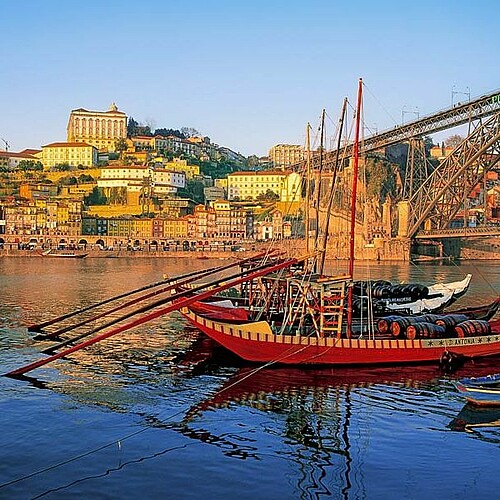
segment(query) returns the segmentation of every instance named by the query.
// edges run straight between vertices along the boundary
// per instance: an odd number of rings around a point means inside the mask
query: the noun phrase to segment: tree
[[[84,198],[84,203],[87,205],[103,205],[107,204],[107,199],[103,192],[102,188],[100,188],[96,186],[90,194]]]
[[[136,131],[139,124],[135,121],[133,117],[129,117],[127,125],[127,136],[130,137],[137,135]]]
[[[131,117],[129,117],[127,125],[127,136],[130,137],[141,135],[152,136],[151,127],[138,122]]]
[[[18,165],[19,170],[26,171],[41,171],[43,170],[43,166],[41,162],[40,161],[30,160],[21,160]]]
[[[177,137],[181,139],[185,138],[180,130],[167,128],[159,128],[155,130],[154,135],[158,135],[164,137],[172,136]]]
[[[397,187],[396,175],[392,164],[386,160],[376,157],[366,159],[366,177],[367,187],[366,189],[367,199],[378,197],[381,202],[383,202],[387,196],[396,197]]]
[[[264,193],[262,193],[257,196],[257,200],[260,201],[276,202],[280,200],[280,196],[276,193],[270,189],[266,189],[268,190]]]
[[[181,132],[186,139],[190,137],[201,137],[202,134],[197,130],[195,128],[189,127],[182,127],[181,130]]]
[[[128,147],[127,142],[124,138],[120,138],[115,141],[115,149],[119,154],[121,158],[123,151],[126,151]]]
[[[259,159],[256,155],[252,155],[248,157],[247,156],[245,164],[250,168],[253,168],[259,166]]]
[[[58,180],[58,184],[61,185],[74,185],[78,184],[78,181],[75,176],[73,176],[67,175],[69,176],[62,177]]]
[[[191,199],[198,203],[205,203],[204,190],[204,184],[201,182],[196,180],[188,179],[186,182],[185,188],[177,190],[180,197],[186,197]]]
[[[454,149],[455,148],[464,141],[463,137],[457,134],[455,134],[448,137],[445,141],[445,145]]]
[[[78,182],[81,183],[89,183],[94,181],[94,179],[91,175],[85,174],[81,174],[78,178]]]
[[[54,165],[53,170],[54,171],[61,171],[59,172],[70,171],[71,169],[71,165],[70,167],[69,163],[60,163],[62,164],[58,164]]]
[[[427,156],[429,156],[430,152],[430,151],[434,145],[433,140],[431,136],[425,136],[424,139],[424,147],[426,155]]]

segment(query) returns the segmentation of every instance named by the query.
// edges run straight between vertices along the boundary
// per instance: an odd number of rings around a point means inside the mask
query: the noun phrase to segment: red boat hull
[[[186,308],[180,310],[192,324],[218,343],[245,360],[260,363],[272,362],[285,364],[312,365],[373,365],[418,363],[439,361],[445,350],[471,357],[482,357],[500,354],[500,321],[491,322],[492,333],[481,337],[469,337],[465,338],[398,340],[389,339],[373,340],[354,338],[349,339],[345,338],[339,339],[328,337],[323,338],[273,334],[268,324],[264,321],[244,324],[229,324],[202,317]]]

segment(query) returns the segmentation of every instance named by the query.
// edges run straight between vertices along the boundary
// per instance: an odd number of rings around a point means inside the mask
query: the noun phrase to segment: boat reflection
[[[244,366],[224,382],[216,393],[193,406],[186,412],[182,427],[177,428],[183,435],[221,448],[223,453],[234,458],[263,460],[269,456],[286,457],[287,463],[296,463],[295,486],[301,497],[310,497],[312,493],[340,498],[350,498],[365,490],[363,474],[359,474],[358,464],[371,434],[371,411],[365,400],[369,400],[370,404],[382,406],[404,398],[409,389],[414,394],[424,388],[439,388],[442,375],[436,365],[417,367],[357,368],[305,368]]]
[[[278,411],[282,409],[280,403],[290,402],[288,398],[292,397],[296,399],[306,396],[311,396],[315,401],[311,408],[314,413],[314,408],[321,409],[321,400],[331,393],[337,395],[349,393],[351,389],[367,387],[376,384],[389,385],[393,384],[405,387],[417,387],[424,383],[428,384],[433,382],[437,385],[442,375],[437,366],[432,365],[418,367],[352,368],[308,368],[243,366],[231,377],[224,384],[213,396],[192,407],[189,413],[190,417],[206,410],[228,407],[232,403],[249,406],[264,411]]]
[[[500,427],[500,407],[478,407],[470,404],[466,404],[452,421],[448,425],[449,428],[455,431],[468,432],[472,432],[477,429],[485,428]]]

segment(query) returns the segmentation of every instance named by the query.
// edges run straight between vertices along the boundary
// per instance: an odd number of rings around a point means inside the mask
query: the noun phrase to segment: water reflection
[[[456,417],[448,424],[449,428],[455,431],[460,431],[471,432],[485,428],[500,428],[500,407],[477,407],[467,403],[460,411]]]
[[[224,453],[231,457],[263,459],[263,451],[259,438],[246,435],[244,442],[241,434],[228,433],[228,420],[244,418],[242,413],[250,413],[254,424],[273,439],[276,454],[295,464],[294,482],[296,490],[301,492],[300,496],[307,498],[329,495],[348,499],[354,481],[358,493],[364,490],[363,471],[357,466],[353,476],[353,462],[369,439],[369,434],[364,435],[366,411],[360,407],[360,401],[371,392],[371,398],[381,405],[388,394],[406,408],[407,389],[417,390],[438,387],[440,374],[436,366],[404,368],[352,369],[313,368],[309,369],[293,368],[262,368],[251,366],[244,366],[224,382],[218,391],[210,397],[192,406],[185,416],[184,425],[180,431],[186,436],[222,448]],[[221,427],[213,424],[214,413],[221,422],[227,422]],[[206,430],[211,422],[213,429]],[[222,434],[217,434],[218,428]]]
[[[329,495],[342,498],[430,497],[447,476],[451,496],[460,498],[466,486],[476,482],[475,472],[455,466],[462,456],[465,438],[476,465],[491,483],[495,481],[488,447],[500,443],[498,427],[484,427],[500,419],[498,414],[473,410],[474,418],[459,412],[463,402],[448,383],[449,379],[498,372],[498,359],[475,361],[451,376],[441,374],[437,366],[335,369],[263,368],[241,364],[174,315],[111,338],[32,373],[31,383],[52,391],[39,391],[21,382],[6,379],[2,411],[5,431],[2,448],[10,469],[3,472],[3,480],[19,477],[52,464],[73,463],[65,469],[55,469],[52,475],[44,471],[42,483],[27,482],[19,497],[34,496],[37,487],[51,492],[67,482],[66,495],[89,497],[114,482],[116,496],[182,497],[188,491],[203,497],[203,485],[210,484],[214,498],[228,497],[228,476],[235,483],[230,495],[242,498],[316,498]],[[94,259],[77,265],[60,263],[37,271],[33,262],[15,260],[0,262],[4,300],[0,306],[0,361],[6,371],[39,358],[42,344],[34,344],[24,326],[160,279],[170,265],[170,274],[184,271],[177,263]],[[444,267],[437,269],[427,267],[424,282],[455,281],[471,270],[475,277],[469,297],[483,303],[492,298],[489,288],[483,287],[476,269]],[[387,265],[364,269],[368,273],[408,282],[421,278],[421,270]],[[500,284],[500,266],[490,265],[483,272]],[[413,494],[417,476],[425,493]],[[488,484],[482,483],[479,497],[488,497]],[[42,460],[32,449],[44,450]],[[465,436],[454,430],[473,430]],[[87,462],[77,456],[88,452]],[[168,481],[158,481],[168,471]],[[106,476],[99,484],[90,480]],[[125,444],[119,451],[117,441]],[[194,264],[186,262],[189,271]]]

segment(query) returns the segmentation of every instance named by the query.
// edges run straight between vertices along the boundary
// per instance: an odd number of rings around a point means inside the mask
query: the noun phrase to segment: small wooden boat
[[[454,382],[456,388],[465,398],[471,404],[478,406],[500,406],[500,373],[481,377],[464,378]]]
[[[87,257],[87,255],[89,254],[75,251],[58,251],[49,250],[42,252],[41,256],[47,257],[70,258],[75,258],[79,259]]]

